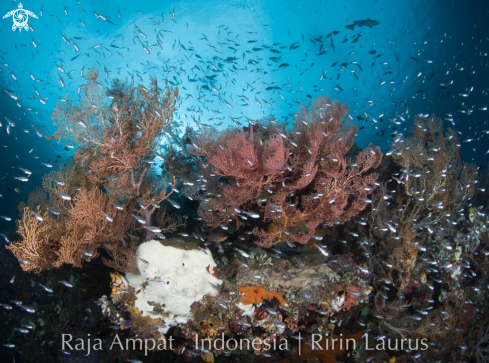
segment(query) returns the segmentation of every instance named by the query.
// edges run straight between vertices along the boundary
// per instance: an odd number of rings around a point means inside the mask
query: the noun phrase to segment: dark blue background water
[[[411,126],[414,115],[435,113],[442,118],[452,118],[462,142],[464,159],[486,166],[488,112],[480,109],[488,106],[488,5],[481,1],[415,1],[212,1],[136,2],[129,1],[109,2],[68,0],[64,5],[56,1],[23,1],[24,9],[34,12],[39,19],[29,18],[32,30],[12,31],[12,17],[0,20],[0,91],[10,90],[18,97],[17,101],[6,93],[0,93],[0,178],[6,176],[0,183],[0,215],[17,217],[17,205],[38,185],[43,174],[51,169],[40,169],[41,163],[49,161],[56,168],[56,155],[62,156],[61,162],[74,153],[65,150],[63,145],[45,140],[53,131],[50,115],[55,104],[68,97],[76,100],[78,87],[84,83],[79,72],[94,66],[100,69],[100,81],[106,86],[117,77],[148,85],[151,74],[180,88],[180,100],[175,120],[182,128],[195,117],[199,122],[224,128],[235,127],[230,117],[240,117],[239,125],[248,126],[245,117],[256,119],[271,115],[286,120],[304,102],[324,94],[348,104],[353,118],[360,128],[356,143],[363,147],[371,142],[388,151],[392,132],[403,132]],[[346,29],[345,25],[368,18],[378,21],[377,26]],[[30,169],[34,172],[27,183],[20,183],[12,178],[23,172],[13,166]],[[18,8],[19,1],[0,4],[0,15]],[[0,231],[4,233],[13,228],[15,223],[0,219]],[[15,123],[7,135],[5,116]],[[100,13],[116,26],[95,16],[94,12]],[[320,56],[320,37],[327,52]],[[6,190],[7,186],[21,188],[21,193]],[[43,138],[36,136],[32,124],[42,132]],[[224,61],[229,57],[236,57],[233,63]],[[69,40],[70,46],[62,38],[60,32]],[[269,57],[281,57],[276,63]],[[274,54],[267,46],[280,51]],[[276,85],[281,89],[265,90]],[[146,37],[136,31],[135,24]],[[278,68],[284,62],[290,66]],[[37,53],[32,39],[38,44]],[[110,77],[105,76],[104,65]]]

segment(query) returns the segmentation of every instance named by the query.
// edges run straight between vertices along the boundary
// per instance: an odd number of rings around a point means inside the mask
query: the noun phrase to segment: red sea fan
[[[368,174],[370,170],[377,167],[383,158],[380,149],[371,145],[357,155],[356,160],[348,160],[347,155],[353,144],[357,129],[355,125],[345,123],[346,107],[337,101],[332,102],[328,97],[322,97],[313,101],[309,108],[304,105],[296,115],[293,129],[280,131],[279,126],[268,124],[247,131],[229,130],[214,138],[205,137],[197,144],[204,145],[198,155],[207,157],[208,166],[201,167],[202,172],[211,182],[207,189],[209,197],[199,206],[199,215],[213,227],[235,220],[238,227],[242,223],[237,217],[243,210],[264,211],[264,222],[269,225],[268,230],[257,227],[252,231],[258,238],[257,244],[264,247],[270,247],[277,243],[286,241],[306,244],[320,224],[328,226],[345,223],[366,207],[369,202],[368,196],[375,188],[376,173]]]

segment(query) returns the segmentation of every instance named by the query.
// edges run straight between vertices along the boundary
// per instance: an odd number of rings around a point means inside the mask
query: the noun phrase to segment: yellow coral
[[[201,354],[201,358],[207,363],[214,363],[214,354],[211,352],[207,352],[209,353]]]
[[[475,209],[471,207],[469,210],[469,219],[471,223],[474,223],[476,218],[478,215],[478,214]]]
[[[280,305],[285,306],[287,305],[285,300],[281,294],[276,291],[266,291],[263,287],[259,286],[238,286],[240,292],[245,294],[241,296],[241,300],[244,305],[257,304],[261,304],[265,299],[272,300],[274,296],[280,303]]]
[[[121,294],[120,289],[126,289],[126,287],[121,275],[119,273],[115,272],[110,272],[111,279],[112,295],[113,296],[120,294]]]

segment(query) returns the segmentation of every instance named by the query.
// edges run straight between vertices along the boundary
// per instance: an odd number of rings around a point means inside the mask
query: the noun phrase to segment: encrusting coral
[[[277,299],[282,306],[287,306],[286,302],[282,295],[275,291],[266,291],[263,287],[259,286],[238,286],[240,293],[245,294],[241,298],[241,300],[244,305],[257,304],[261,304],[265,300],[272,300],[273,298]]]

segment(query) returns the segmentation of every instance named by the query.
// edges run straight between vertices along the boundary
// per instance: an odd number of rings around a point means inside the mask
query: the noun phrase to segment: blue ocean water
[[[153,1],[121,1],[103,2],[70,0],[64,3],[55,1],[23,2],[23,8],[37,15],[28,17],[29,30],[12,31],[12,16],[0,20],[0,144],[1,148],[0,175],[0,215],[12,217],[12,221],[0,220],[0,230],[4,234],[14,227],[18,204],[38,185],[43,174],[51,170],[40,163],[64,162],[74,151],[45,138],[53,132],[50,116],[55,105],[68,98],[77,100],[79,87],[85,82],[80,73],[96,66],[100,71],[99,79],[106,88],[115,77],[147,85],[152,74],[180,89],[180,98],[174,121],[183,128],[187,124],[193,126],[192,119],[221,128],[235,127],[232,117],[241,126],[248,126],[247,118],[255,120],[272,115],[284,121],[304,103],[324,93],[348,105],[353,119],[360,129],[356,141],[361,148],[371,142],[388,151],[393,133],[406,132],[411,126],[414,115],[435,113],[460,133],[464,159],[486,166],[487,114],[488,45],[487,26],[488,6],[482,1],[398,1],[393,2],[369,1],[175,1],[162,3]],[[27,183],[12,179],[21,173],[19,166],[34,172]],[[1,15],[19,8],[20,1],[0,4]],[[348,28],[344,26],[366,19],[374,19],[378,25]],[[44,136],[39,138],[33,126]]]

